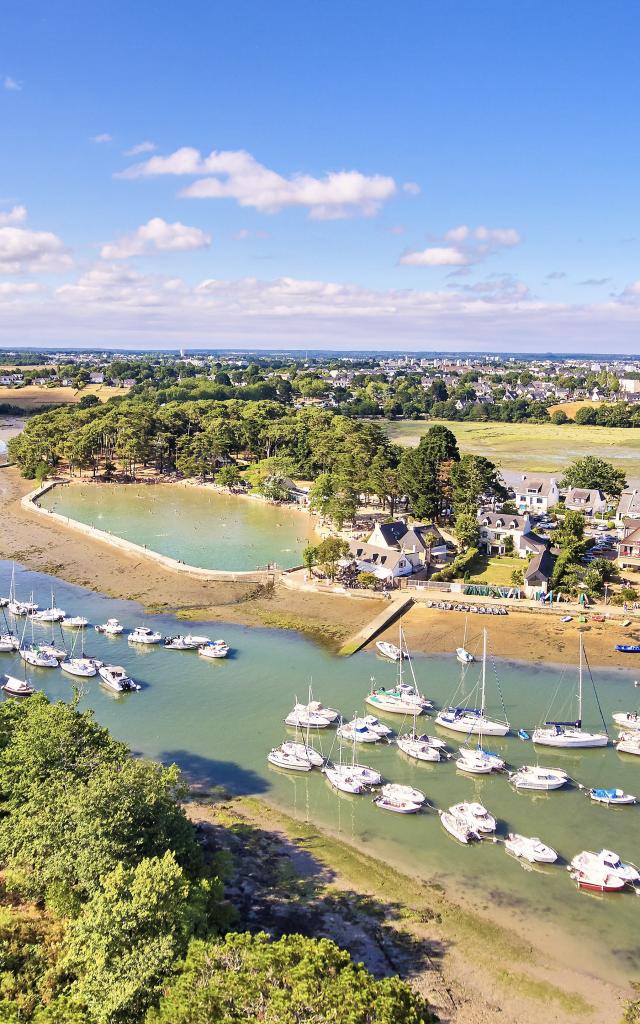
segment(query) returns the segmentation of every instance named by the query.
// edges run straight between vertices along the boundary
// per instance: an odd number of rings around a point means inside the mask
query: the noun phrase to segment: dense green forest
[[[51,703],[41,693],[25,701],[0,704],[0,776],[2,780],[0,830],[0,1020],[6,1024],[179,1024],[228,1024],[255,1019],[257,1006],[272,1024],[293,1024],[302,1020],[357,1024],[418,1024],[434,1020],[425,1002],[396,977],[377,980],[331,941],[286,934],[274,940],[263,934],[249,934],[225,897],[222,876],[228,868],[228,853],[203,852],[195,830],[178,802],[187,794],[177,769],[132,757],[128,749],[73,704]]]

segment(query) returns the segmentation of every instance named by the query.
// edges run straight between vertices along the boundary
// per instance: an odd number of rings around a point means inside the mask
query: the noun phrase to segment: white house
[[[617,559],[618,565],[622,568],[628,567],[637,569],[640,568],[640,520],[628,520],[623,527],[623,534],[622,538],[617,545]]]
[[[350,552],[350,558],[359,572],[372,572],[378,579],[387,580],[410,575],[414,572],[415,567],[410,558],[400,551],[374,545],[363,541],[353,540],[349,542]]]
[[[91,372],[89,379],[91,384],[103,384],[105,378],[104,373],[100,372]]]
[[[445,557],[447,552],[446,543],[436,525],[415,525],[410,527],[400,519],[385,523],[377,523],[368,540],[368,544],[404,553],[416,569],[428,564],[433,560]]]
[[[625,524],[626,519],[640,518],[640,490],[636,489],[627,489],[622,492],[615,518],[617,528],[623,528]]]
[[[553,477],[547,481],[539,479],[532,478],[525,474],[520,482],[514,486],[516,504],[522,513],[538,515],[544,514],[559,501],[559,489],[556,481]]]
[[[576,488],[569,488],[566,495],[565,502],[565,508],[569,510],[582,512],[586,516],[602,515],[606,511],[607,505],[605,497],[601,491],[596,489]]]
[[[537,553],[546,547],[546,543],[533,533],[528,515],[515,515],[504,513],[491,513],[482,511],[478,515],[478,522],[481,548],[488,554],[504,554],[506,549],[505,543],[510,536],[513,542],[513,553],[523,559]]]

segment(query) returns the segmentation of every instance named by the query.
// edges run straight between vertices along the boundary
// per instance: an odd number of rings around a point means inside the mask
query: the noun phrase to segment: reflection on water
[[[170,485],[75,484],[56,488],[41,497],[41,505],[64,515],[193,565],[233,571],[249,570],[274,562],[285,568],[300,564],[302,549],[315,537],[312,518],[297,508],[274,505],[255,499],[224,494],[205,488]]]
[[[302,820],[327,827],[376,856],[386,858],[413,874],[435,879],[454,888],[457,900],[475,909],[508,908],[509,919],[521,924],[535,918],[537,932],[547,929],[551,941],[559,924],[580,938],[583,963],[593,950],[594,971],[632,975],[640,966],[637,938],[638,900],[633,894],[596,897],[576,891],[563,865],[529,872],[494,842],[463,848],[444,832],[435,813],[408,816],[388,814],[375,807],[370,798],[336,795],[320,772],[292,776],[267,765],[266,752],[285,736],[283,721],[297,694],[304,695],[312,677],[315,696],[349,716],[362,705],[374,673],[379,686],[392,681],[396,667],[367,652],[348,659],[335,658],[295,634],[233,625],[189,623],[191,631],[223,637],[234,647],[235,658],[210,664],[194,653],[130,646],[125,638],[108,638],[87,629],[84,645],[88,653],[125,666],[134,679],[144,684],[143,691],[115,699],[94,680],[85,681],[83,703],[94,708],[98,719],[138,752],[180,764],[196,783],[223,785],[233,792],[263,795]],[[357,756],[381,771],[387,779],[415,786],[440,808],[462,800],[479,800],[498,818],[500,835],[512,830],[539,836],[567,861],[581,849],[613,848],[626,860],[639,860],[640,808],[594,806],[578,787],[547,794],[516,793],[503,776],[475,777],[460,774],[452,761],[442,764],[417,763],[405,757],[392,745],[366,745]],[[496,665],[511,725],[530,729],[543,718],[562,677],[562,670],[497,660]],[[640,796],[640,759],[620,756],[612,748],[581,751],[540,751],[541,763],[562,767],[585,786],[619,786]],[[145,617],[134,603],[113,600],[55,581],[55,602],[72,614],[85,614],[93,624],[115,616],[128,628],[144,623],[173,636],[185,626],[169,616]],[[416,674],[423,690],[439,706],[448,702],[460,678],[461,668],[453,656],[415,657]],[[594,672],[607,722],[613,711],[638,708],[638,694],[629,671]],[[74,681],[57,671],[31,669],[28,676],[52,698],[69,699]],[[536,762],[533,745],[509,736],[487,744],[514,765]],[[50,577],[17,571],[18,594],[49,603]],[[22,674],[22,665],[14,655],[0,654],[0,671]],[[335,740],[335,729],[314,735],[313,744],[327,754]],[[575,694],[576,668],[567,666],[560,687]],[[0,562],[0,595],[8,592],[11,566]],[[592,695],[586,699],[585,725],[598,724]],[[462,737],[449,736],[449,750],[456,751]],[[387,721],[397,730],[410,724],[390,717]],[[424,728],[435,729],[432,717]],[[489,633],[500,624],[488,623]]]

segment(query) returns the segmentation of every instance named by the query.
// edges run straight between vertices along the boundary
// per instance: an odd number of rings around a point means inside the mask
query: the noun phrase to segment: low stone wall
[[[189,575],[197,579],[227,582],[240,582],[261,584],[270,581],[278,574],[280,570],[266,570],[230,571],[210,569],[189,565],[135,543],[40,507],[36,504],[37,500],[56,486],[64,484],[65,480],[60,479],[47,482],[21,499],[21,505],[28,511],[54,521],[89,538],[106,544],[127,554],[146,559],[155,563],[170,571]]]

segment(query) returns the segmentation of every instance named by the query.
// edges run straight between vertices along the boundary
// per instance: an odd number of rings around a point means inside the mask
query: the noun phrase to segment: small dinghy
[[[301,760],[306,760],[311,767],[321,767],[326,762],[322,755],[311,746],[301,742],[289,741],[285,741],[281,744],[279,749],[285,753],[296,757]]]
[[[449,811],[439,811],[439,816],[442,824],[446,831],[461,843],[467,844],[475,840],[480,840],[480,834],[469,825],[468,821],[455,815]]]
[[[36,692],[36,688],[25,679],[21,680],[7,674],[5,683],[0,688],[6,693],[11,696],[20,697],[27,697],[32,695]]]
[[[408,756],[418,760],[437,763],[444,759],[441,751],[446,745],[440,738],[430,736],[426,734],[418,735],[414,732],[398,736],[396,743],[399,750],[400,750]]]
[[[116,618],[109,618],[106,623],[95,626],[95,630],[100,633],[113,636],[122,634],[124,628]]]
[[[82,616],[74,616],[69,618],[65,618],[61,621],[63,626],[69,628],[84,628],[89,625],[88,619]]]
[[[425,802],[426,798],[425,794],[411,786],[395,783],[384,784],[381,791],[382,795],[391,799],[398,799],[421,805]]]
[[[374,804],[381,809],[397,813],[406,814],[413,814],[419,812],[422,808],[422,804],[398,797],[391,797],[384,794],[374,800]]]
[[[568,781],[567,773],[559,769],[530,765],[526,765],[509,775],[509,781],[517,790],[550,791],[558,789],[566,785]]]
[[[306,772],[311,770],[312,766],[307,759],[300,758],[291,753],[285,751],[280,747],[271,750],[267,757],[268,762],[276,767],[296,771]]]
[[[230,651],[229,645],[224,640],[220,639],[211,641],[198,647],[198,654],[203,657],[209,659],[223,659],[227,657]]]
[[[403,653],[401,649],[393,643],[385,641],[376,641],[376,647],[380,654],[386,658],[393,661],[397,661],[402,659]]]
[[[454,816],[467,821],[471,828],[475,831],[481,833],[487,833],[494,832],[497,827],[496,819],[491,815],[483,805],[477,802],[462,802],[449,808],[449,812]]]
[[[456,654],[457,660],[463,664],[471,664],[475,660],[473,655],[467,650],[463,647],[458,647],[456,650]]]
[[[558,857],[556,851],[542,842],[538,837],[527,837],[517,833],[509,833],[504,842],[505,848],[510,854],[520,859],[526,860],[530,863],[554,863]]]
[[[588,792],[592,801],[610,806],[625,805],[634,805],[637,801],[637,797],[626,793],[622,790],[618,788],[602,789],[592,789]]]
[[[615,646],[615,650],[621,653],[636,654],[640,653],[640,645],[619,644]]]
[[[121,693],[137,691],[142,688],[130,678],[125,670],[122,666],[108,665],[103,665],[98,670],[102,685],[116,693]]]
[[[621,712],[612,714],[612,718],[617,728],[633,731],[640,731],[640,714],[637,712]]]
[[[20,645],[19,639],[13,634],[2,634],[0,637],[0,653],[11,653],[17,651]]]
[[[127,639],[129,643],[133,643],[145,645],[153,645],[161,643],[164,639],[160,632],[154,631],[147,627],[142,626],[138,626],[130,633]]]

